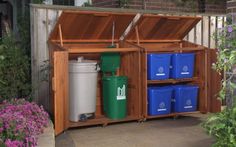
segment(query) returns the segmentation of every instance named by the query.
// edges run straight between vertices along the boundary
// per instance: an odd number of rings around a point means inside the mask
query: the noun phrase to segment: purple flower
[[[0,110],[0,133],[0,137],[5,139],[1,141],[3,141],[7,147],[17,147],[26,146],[35,147],[37,144],[37,135],[38,135],[43,132],[44,126],[45,128],[48,124],[49,117],[48,113],[44,111],[43,107],[39,107],[36,103],[31,103],[26,101],[22,99],[18,99],[10,102],[4,102],[4,106]],[[6,135],[4,136],[1,135]]]
[[[14,140],[13,141],[9,139],[8,138],[5,142],[6,147],[23,147],[23,142],[22,141]]]
[[[230,34],[233,30],[233,27],[232,26],[229,26],[228,25],[227,30]]]

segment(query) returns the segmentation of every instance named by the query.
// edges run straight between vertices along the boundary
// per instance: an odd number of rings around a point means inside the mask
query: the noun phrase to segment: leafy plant
[[[24,52],[19,46],[11,34],[8,36],[4,37],[0,43],[0,102],[4,100],[4,99],[8,99],[20,97],[24,97],[29,95],[31,89],[31,85],[29,80],[28,79],[30,72],[29,58],[24,53]]]
[[[215,114],[211,115],[203,124],[203,126],[209,134],[215,137],[216,141],[213,146],[218,147],[236,147],[236,98],[235,93],[236,85],[233,80],[235,77],[236,72],[235,68],[236,62],[236,26],[234,25],[227,25],[226,27],[218,31],[218,34],[215,35],[217,42],[218,53],[217,56],[217,62],[213,64],[213,68],[221,74],[223,72],[225,73],[222,82],[222,88],[219,94],[220,99],[226,99],[227,106],[222,112]]]

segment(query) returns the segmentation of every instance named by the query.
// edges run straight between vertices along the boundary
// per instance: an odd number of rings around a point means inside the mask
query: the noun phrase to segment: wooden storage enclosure
[[[60,133],[64,130],[71,127],[85,126],[92,125],[101,124],[105,125],[109,123],[119,122],[142,119],[141,98],[141,84],[140,82],[141,76],[140,72],[141,68],[141,57],[139,48],[126,44],[119,45],[118,40],[135,16],[135,14],[109,13],[103,12],[74,11],[64,11],[61,15],[54,28],[49,39],[49,43],[51,51],[51,63],[53,67],[51,78],[52,80],[52,91],[55,132],[56,135]],[[119,75],[124,75],[128,77],[127,115],[126,119],[118,120],[112,120],[105,117],[103,111],[102,97],[101,72],[98,76],[96,110],[95,119],[90,119],[84,122],[71,122],[68,117],[69,113],[68,80],[68,64],[69,60],[75,59],[79,56],[82,56],[86,59],[90,59],[99,61],[100,57],[100,54],[105,52],[119,52],[121,55],[121,66],[119,70]],[[115,30],[114,41],[116,45],[116,48],[108,48],[112,41],[112,31],[113,21],[115,24]]]
[[[208,49],[202,46],[196,45],[182,40],[189,32],[201,19],[201,17],[195,17],[173,16],[164,16],[156,15],[144,14],[137,24],[136,30],[131,31],[127,38],[129,42],[142,50],[142,89],[142,106],[144,118],[152,118],[173,116],[182,115],[199,112],[203,113],[207,113],[209,108],[208,99],[208,89],[209,85],[208,80],[208,69],[212,67],[209,65],[208,56]],[[164,115],[160,115],[152,116],[148,115],[148,93],[147,95],[148,86],[160,86],[171,85],[173,84],[194,84],[199,86],[199,92],[197,106],[198,104],[197,111],[191,112],[176,113],[172,113]],[[195,61],[194,76],[191,78],[177,79],[155,80],[148,80],[147,75],[147,55],[151,53],[195,53]]]
[[[167,16],[150,14],[111,12],[81,11],[64,11],[59,18],[49,38],[50,56],[50,61],[53,67],[51,77],[52,101],[54,116],[55,133],[56,135],[62,132],[67,128],[100,124],[105,125],[109,123],[121,122],[135,120],[142,120],[148,118],[152,118],[173,116],[199,112],[204,113],[213,110],[220,110],[212,107],[214,101],[212,97],[217,93],[210,88],[213,83],[211,78],[216,76],[212,74],[210,68],[213,61],[211,58],[215,51],[210,51],[207,48],[182,40],[189,32],[201,19],[201,17],[179,16]],[[121,54],[121,66],[117,73],[128,77],[128,88],[127,107],[128,115],[125,119],[119,120],[112,120],[105,117],[103,110],[102,82],[101,81],[102,74],[99,72],[97,83],[97,90],[96,113],[94,119],[90,119],[84,122],[73,122],[69,121],[69,86],[68,82],[69,76],[68,65],[69,61],[81,56],[87,59],[95,60],[99,62],[101,54],[105,52],[117,52]],[[156,85],[161,86],[169,84],[194,84],[199,86],[198,104],[197,111],[193,112],[177,113],[171,113],[167,115],[153,116],[148,115],[147,109],[148,105],[147,94],[147,89],[149,85]],[[159,80],[147,80],[147,53],[195,53],[195,62],[194,75],[192,78]],[[112,41],[112,34],[113,22],[115,23],[114,40],[117,48],[108,48]]]

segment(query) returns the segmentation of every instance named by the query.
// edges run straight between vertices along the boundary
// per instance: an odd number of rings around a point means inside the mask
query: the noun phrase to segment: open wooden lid
[[[140,42],[151,41],[177,41],[181,41],[201,19],[201,17],[178,16],[168,16],[158,15],[144,14],[140,19],[138,23],[137,23],[139,38]],[[129,40],[135,40],[137,39],[135,30],[133,28],[129,34],[126,39]]]
[[[97,42],[104,40],[107,41],[111,41],[112,39],[112,35],[113,21],[115,25],[114,41],[118,41],[118,40],[128,26],[135,16],[135,13],[117,13],[107,12],[85,11],[64,11],[59,18],[53,30],[52,31],[49,39],[52,40],[60,40],[59,26],[61,26],[62,38],[63,40],[74,41]]]

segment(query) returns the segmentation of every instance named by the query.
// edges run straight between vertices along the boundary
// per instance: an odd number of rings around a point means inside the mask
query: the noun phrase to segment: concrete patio
[[[105,127],[97,126],[84,128],[72,129],[68,130],[64,133],[56,137],[56,147],[66,147],[64,146],[73,147],[201,147],[209,147],[213,144],[213,139],[207,135],[204,131],[200,126],[202,122],[207,116],[202,114],[194,114],[194,115],[183,117],[183,116],[176,119],[170,118],[159,119],[149,120],[143,123],[132,122],[109,125]]]

